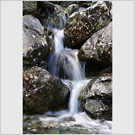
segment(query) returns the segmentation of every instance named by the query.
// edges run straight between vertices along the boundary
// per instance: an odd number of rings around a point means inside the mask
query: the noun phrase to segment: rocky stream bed
[[[112,3],[107,1],[103,2],[99,1],[98,2],[88,1],[24,1],[23,4],[23,133],[26,134],[112,134]]]

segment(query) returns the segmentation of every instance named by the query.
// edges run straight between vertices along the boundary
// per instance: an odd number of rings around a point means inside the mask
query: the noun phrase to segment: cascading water
[[[77,50],[73,50],[66,48],[65,47],[64,51],[62,51],[59,55],[58,63],[59,65],[57,66],[58,70],[58,74],[61,75],[61,70],[63,70],[63,72],[67,77],[69,79],[74,81],[78,81],[84,79],[85,77],[84,71],[84,67],[83,63],[80,63],[77,56],[78,55],[78,51]],[[65,79],[64,76],[63,78]]]
[[[57,69],[58,58],[62,50],[63,51],[64,50],[63,41],[64,35],[63,30],[61,30],[53,29],[54,35],[55,50],[54,54],[51,56],[49,61],[48,64],[49,71],[54,75],[58,76]]]
[[[73,87],[70,98],[69,105],[70,113],[71,115],[76,114],[80,113],[79,112],[79,107],[78,96],[80,92],[82,89],[82,88],[84,85],[88,80],[82,80],[78,81],[74,81],[73,83]]]
[[[68,110],[64,110],[57,112],[47,112],[43,115],[36,116],[37,119],[37,117],[42,121],[43,125],[43,130],[48,129],[52,129],[50,130],[57,129],[62,129],[60,130],[71,129],[69,130],[75,129],[72,133],[77,130],[79,133],[90,134],[88,133],[97,134],[102,134],[106,133],[108,134],[112,133],[111,126],[112,128],[112,122],[108,121],[101,122],[100,120],[93,120],[89,117],[88,117],[86,113],[81,111],[80,108],[78,98],[80,92],[90,80],[85,77],[85,63],[80,62],[78,58],[78,50],[73,50],[64,46],[64,34],[63,30],[61,30],[54,28],[55,26],[50,25],[49,18],[50,20],[50,16],[49,14],[48,20],[49,21],[45,24],[48,30],[52,30],[53,34],[54,35],[49,38],[53,39],[54,45],[55,50],[53,54],[49,57],[48,62],[48,69],[51,74],[56,76],[60,78],[64,84],[65,84],[69,87],[70,91],[69,107]],[[66,24],[67,17],[63,14],[62,13],[62,17],[60,20],[59,19],[61,28]],[[70,16],[73,16],[77,13],[74,13]],[[83,11],[83,8],[78,9]],[[32,119],[33,121],[33,117],[32,115]]]
[[[58,30],[54,29],[54,36],[55,50],[54,54],[50,57],[49,64],[49,70],[52,74],[57,76],[60,77],[61,72],[60,72],[62,67],[63,71],[64,69],[63,73],[66,74],[67,78],[71,80],[72,85],[71,94],[70,98],[69,105],[70,114],[74,114],[79,112],[78,107],[78,95],[81,90],[83,85],[86,83],[85,76],[85,67],[84,63],[80,63],[80,62],[77,55],[78,55],[78,50],[73,50],[68,48],[64,48],[63,41],[64,36],[63,31],[64,30]],[[64,80],[63,81],[64,83]]]
[[[89,117],[88,117],[86,113],[81,111],[79,103],[78,98],[80,92],[90,80],[90,79],[85,78],[85,63],[80,62],[77,56],[78,56],[78,50],[74,50],[64,47],[63,41],[64,37],[64,35],[63,30],[53,29],[52,29],[54,34],[53,39],[55,46],[55,52],[49,57],[48,66],[49,71],[51,74],[61,78],[62,82],[66,84],[69,87],[70,91],[69,107],[68,110],[64,110],[57,112],[47,112],[43,115],[29,116],[25,116],[24,118],[24,122],[26,118],[26,122],[23,126],[27,128],[27,125],[33,125],[35,122],[35,125],[40,126],[36,123],[42,123],[41,128],[37,130],[43,130],[43,133],[49,133],[55,131],[55,133],[63,133],[74,134],[72,133],[79,134],[108,134],[112,133],[112,122],[110,121],[106,121],[94,120]],[[30,127],[33,128],[32,126]]]
[[[58,117],[50,117],[47,119],[40,119],[45,122],[43,123],[48,123],[48,121],[53,121],[55,126],[58,124],[60,125],[60,120],[67,117],[73,117],[75,120],[75,122],[74,122],[64,123],[66,127],[74,126],[76,124],[80,124],[82,127],[79,129],[84,129],[90,132],[87,133],[111,133],[111,129],[110,128],[112,123],[108,121],[106,121],[102,123],[101,122],[97,120],[93,120],[89,118],[85,112],[81,112],[81,110],[79,110],[79,105],[78,96],[80,92],[83,88],[90,80],[85,78],[85,63],[81,63],[78,58],[78,50],[73,50],[68,48],[64,48],[63,40],[64,38],[63,30],[61,30],[53,29],[54,33],[54,37],[55,51],[53,55],[52,54],[49,60],[49,71],[54,75],[60,78],[70,89],[70,93],[69,107],[68,111],[62,111],[54,113],[50,112],[47,112],[46,115],[53,115]],[[63,77],[61,74],[64,74]]]

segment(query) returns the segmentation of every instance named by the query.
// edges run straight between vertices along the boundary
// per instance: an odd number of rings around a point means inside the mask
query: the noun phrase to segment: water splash
[[[61,75],[60,71],[62,70],[63,72],[62,74],[67,76],[67,78],[74,81],[78,81],[84,79],[85,77],[85,64],[80,62],[78,58],[78,50],[74,50],[66,48],[65,49],[65,50],[61,52],[60,56],[59,54],[58,65],[57,65],[58,67],[59,77],[61,77]],[[66,77],[62,77],[65,79],[66,79]]]
[[[80,81],[76,81],[78,82],[74,81],[73,83],[73,87],[70,98],[69,105],[70,114],[73,115],[74,114],[78,114],[79,112],[79,105],[78,96],[81,90],[83,89],[84,85],[88,83],[90,81],[88,80],[82,80]]]

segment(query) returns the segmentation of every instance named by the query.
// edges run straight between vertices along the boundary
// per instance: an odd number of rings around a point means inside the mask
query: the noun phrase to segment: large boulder
[[[24,69],[23,76],[23,109],[24,113],[34,114],[38,114],[43,113],[47,111],[57,111],[65,109],[67,109],[68,105],[69,96],[70,92],[69,88],[64,84],[61,81],[61,80],[52,75],[47,71],[46,70],[36,66],[28,69]]]
[[[66,23],[66,19],[68,18],[68,12],[67,8],[63,7],[60,6],[47,1],[40,1],[39,3],[38,1],[38,6],[39,10],[38,17],[43,26],[47,27],[48,28],[54,28],[63,29]]]
[[[98,71],[102,71],[101,70],[112,65],[112,23],[109,24],[109,25],[104,28],[100,30],[94,34],[84,43],[79,52],[78,56],[80,60],[85,61],[86,61],[86,76],[89,76],[90,74],[90,72]]]
[[[112,74],[107,73],[103,73],[105,74],[102,74],[93,78],[84,88],[81,92],[79,96],[79,99],[81,103],[82,109],[92,118],[97,119],[108,120],[112,120]]]
[[[66,39],[67,45],[72,48],[80,48],[83,43],[93,34],[102,28],[106,26],[111,22],[112,18],[112,17],[109,10],[104,2],[97,2],[96,4],[92,5],[92,6],[80,11],[75,13],[71,15],[67,21],[67,22],[64,28],[64,32]]]
[[[43,26],[41,24],[39,20],[31,15],[26,15],[24,16],[23,17],[23,64],[26,65],[33,65],[43,60],[47,54],[48,54],[52,47],[52,45],[51,41],[49,37],[45,31]]]
[[[36,16],[37,14],[37,2],[35,1],[23,1],[23,15],[27,15],[30,14]]]

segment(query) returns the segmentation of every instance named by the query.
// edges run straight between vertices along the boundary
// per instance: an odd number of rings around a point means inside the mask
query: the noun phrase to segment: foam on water
[[[80,113],[79,112],[79,105],[78,96],[80,92],[83,88],[86,83],[90,81],[88,80],[83,80],[79,81],[73,81],[73,86],[70,97],[69,103],[69,107],[70,113],[71,115],[76,114]]]
[[[64,114],[60,114],[56,117],[52,117],[50,116],[45,118],[39,117],[40,121],[42,121],[44,125],[46,125],[52,127],[57,127],[61,126],[65,127],[76,128],[76,125],[78,129],[81,128],[79,129],[84,129],[88,132],[94,133],[98,133],[105,134],[105,133],[110,134],[112,133],[111,129],[112,125],[112,122],[110,121],[105,121],[103,122],[99,120],[93,120],[87,116],[88,115],[84,112],[76,113],[72,115],[70,113],[66,112],[62,113]],[[70,121],[71,117],[75,120]],[[64,119],[65,117],[67,120],[67,121]],[[60,112],[56,112],[57,114]],[[69,118],[69,122],[68,120]]]

